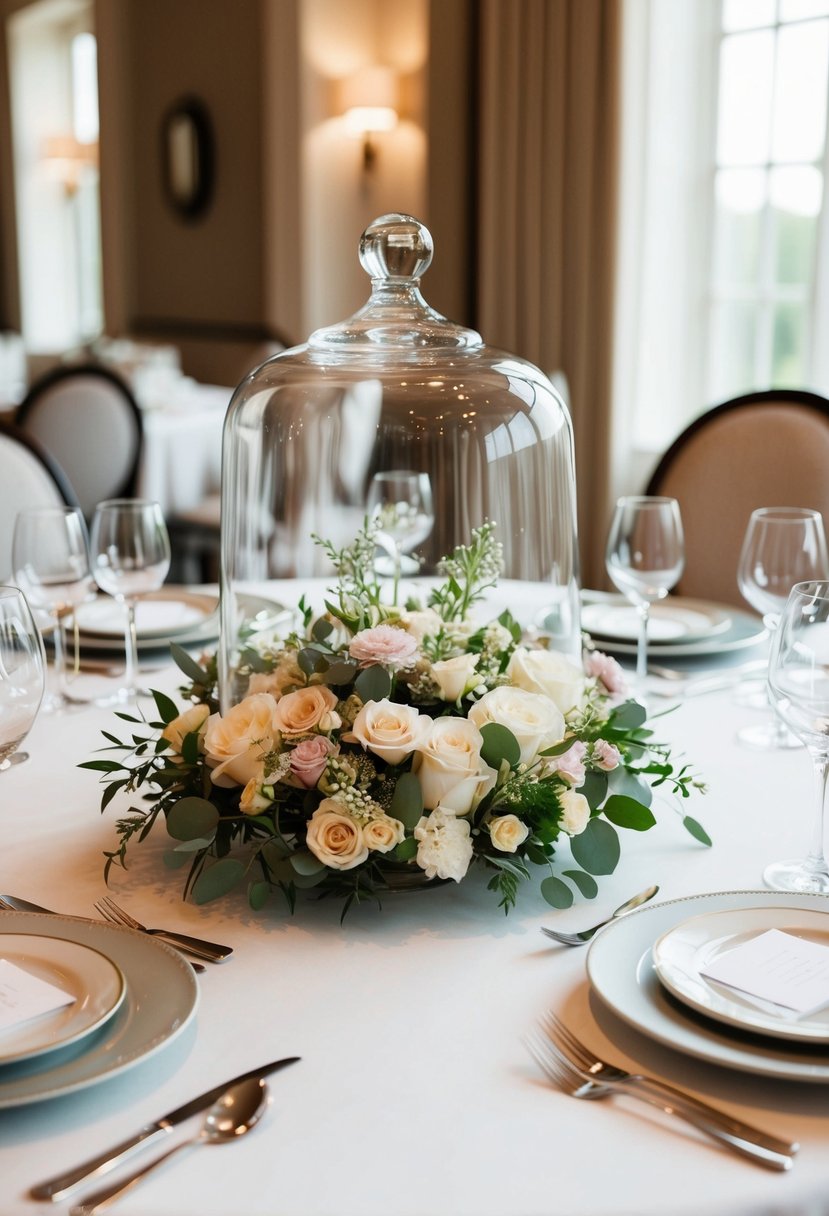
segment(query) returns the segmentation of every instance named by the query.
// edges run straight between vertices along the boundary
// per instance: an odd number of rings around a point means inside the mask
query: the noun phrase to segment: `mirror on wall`
[[[190,97],[179,100],[170,107],[162,121],[162,177],[165,196],[170,207],[183,218],[190,220],[198,218],[209,208],[213,190],[215,153],[212,125],[206,106],[198,98]]]

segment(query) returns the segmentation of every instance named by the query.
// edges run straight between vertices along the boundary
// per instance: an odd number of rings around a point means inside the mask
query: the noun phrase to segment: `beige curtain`
[[[477,322],[487,341],[526,357],[549,373],[556,371],[566,374],[575,436],[583,585],[604,584],[603,548],[610,511],[609,482],[612,306],[618,134],[616,129],[620,50],[620,0],[479,0],[480,100],[477,280]]]

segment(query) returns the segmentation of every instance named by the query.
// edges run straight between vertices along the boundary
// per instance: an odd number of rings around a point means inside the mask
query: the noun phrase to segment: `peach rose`
[[[204,738],[204,748],[213,784],[220,786],[246,785],[251,778],[261,775],[263,759],[279,745],[279,729],[276,719],[277,703],[271,694],[261,693],[250,696],[231,708],[224,717],[214,713],[208,720]]]
[[[180,756],[184,738],[194,732],[198,732],[199,749],[202,750],[209,710],[208,706],[199,704],[192,706],[166,725],[161,736],[170,743],[175,753]]]
[[[387,699],[365,703],[354,720],[351,737],[387,763],[393,765],[399,764],[426,739],[432,724],[428,716],[419,714],[415,707],[394,703]]]
[[[354,868],[367,859],[369,850],[364,838],[364,832],[360,824],[343,812],[341,804],[330,798],[321,802],[308,824],[306,842],[308,849],[325,865],[335,869],[344,870]]]
[[[405,833],[404,823],[385,814],[369,821],[363,828],[363,837],[366,844],[371,851],[383,853],[388,852],[403,840]]]
[[[336,694],[325,685],[313,685],[286,694],[280,698],[276,706],[276,723],[279,730],[287,737],[309,734],[318,730],[324,732],[335,728],[340,725],[340,717],[333,712],[338,700]]]

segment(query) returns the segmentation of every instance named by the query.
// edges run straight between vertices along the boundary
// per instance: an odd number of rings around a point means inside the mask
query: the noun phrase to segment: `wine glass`
[[[738,564],[737,581],[741,594],[762,616],[766,626],[773,634],[792,586],[802,581],[829,578],[829,556],[822,518],[819,512],[807,508],[785,507],[764,507],[751,512]],[[801,747],[802,743],[776,715],[767,720],[738,730],[738,740],[749,747],[761,749]],[[768,704],[767,693],[762,704]]]
[[[34,722],[41,702],[45,686],[45,654],[41,634],[35,623],[25,596],[18,587],[0,586],[0,772],[28,759],[28,753],[17,750]]]
[[[126,656],[125,684],[114,700],[132,700],[138,695],[137,680],[138,655],[135,613],[137,600],[143,595],[161,588],[169,569],[171,556],[169,537],[161,509],[157,502],[139,499],[112,499],[99,503],[96,507],[91,530],[91,545],[94,577],[100,589],[124,606],[126,614],[125,642]]]
[[[771,863],[764,871],[764,882],[775,890],[829,893],[829,877],[824,836],[824,825],[829,765],[829,582],[815,580],[799,583],[793,587],[778,622],[772,642],[768,678],[769,696],[772,706],[788,728],[801,739],[812,757],[815,779],[815,817],[811,844],[806,858]]]
[[[639,617],[636,670],[637,694],[644,700],[646,683],[648,622],[651,604],[665,597],[678,580],[684,567],[684,538],[679,506],[677,499],[658,496],[624,496],[617,501],[609,532],[606,550],[606,569],[615,586],[637,609]]]
[[[375,539],[388,555],[388,560],[378,559],[375,568],[381,573],[391,574],[393,579],[393,592],[392,603],[396,603],[401,573],[414,574],[420,568],[417,559],[406,556],[429,536],[434,525],[434,512],[429,474],[410,471],[384,471],[374,475],[368,492],[367,511],[376,524]]]
[[[54,664],[57,676],[57,692],[46,697],[43,708],[49,712],[64,709],[73,704],[84,704],[70,695],[67,678],[64,633],[65,622],[80,604],[94,598],[94,585],[90,571],[86,524],[81,509],[66,506],[29,509],[19,512],[15,519],[12,550],[12,562],[17,584],[25,593],[32,608],[44,612],[56,622],[53,630]]]

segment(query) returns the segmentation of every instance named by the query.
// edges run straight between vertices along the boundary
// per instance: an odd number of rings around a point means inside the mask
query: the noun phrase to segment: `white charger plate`
[[[768,634],[760,618],[732,609],[729,627],[706,638],[690,640],[649,644],[649,654],[656,660],[723,654],[756,646],[767,638]],[[599,649],[611,654],[635,656],[637,651],[636,642],[610,639],[597,639]]]
[[[660,644],[699,641],[727,631],[731,624],[731,610],[726,607],[698,600],[679,597],[670,597],[652,605],[649,612],[648,633],[649,644]],[[636,608],[622,597],[603,596],[592,601],[586,595],[581,612],[581,626],[596,639],[636,643],[638,638],[640,617]]]
[[[698,895],[646,906],[612,922],[595,937],[588,950],[587,967],[589,981],[596,994],[611,1011],[638,1032],[684,1054],[736,1070],[782,1079],[823,1083],[829,1082],[829,1052],[824,1047],[747,1035],[720,1023],[703,1019],[680,1004],[660,984],[653,962],[652,946],[664,934],[692,916],[758,907],[829,912],[829,897],[817,895],[797,895],[761,890],[749,890]]]
[[[72,1003],[0,1033],[0,1065],[33,1058],[77,1042],[103,1025],[115,1012],[125,998],[126,984],[120,968],[98,950],[64,939],[5,931],[5,919],[0,930],[0,958],[69,994],[73,999]]]
[[[829,1007],[799,1017],[792,1011],[765,1001],[760,1002],[701,973],[718,957],[771,929],[777,929],[823,946],[829,946],[829,912],[777,907],[755,907],[702,914],[683,922],[660,937],[653,947],[654,967],[661,982],[678,999],[706,1016],[738,1028],[795,1041],[829,1044]]]
[[[125,998],[112,1018],[84,1043],[32,1060],[8,1063],[0,1067],[0,1108],[20,1106],[86,1088],[127,1070],[155,1054],[179,1036],[195,1015],[199,994],[194,971],[177,952],[150,935],[102,923],[53,915],[4,911],[2,915],[4,928],[11,932],[59,939],[84,945],[103,954],[123,973],[126,986]]]

